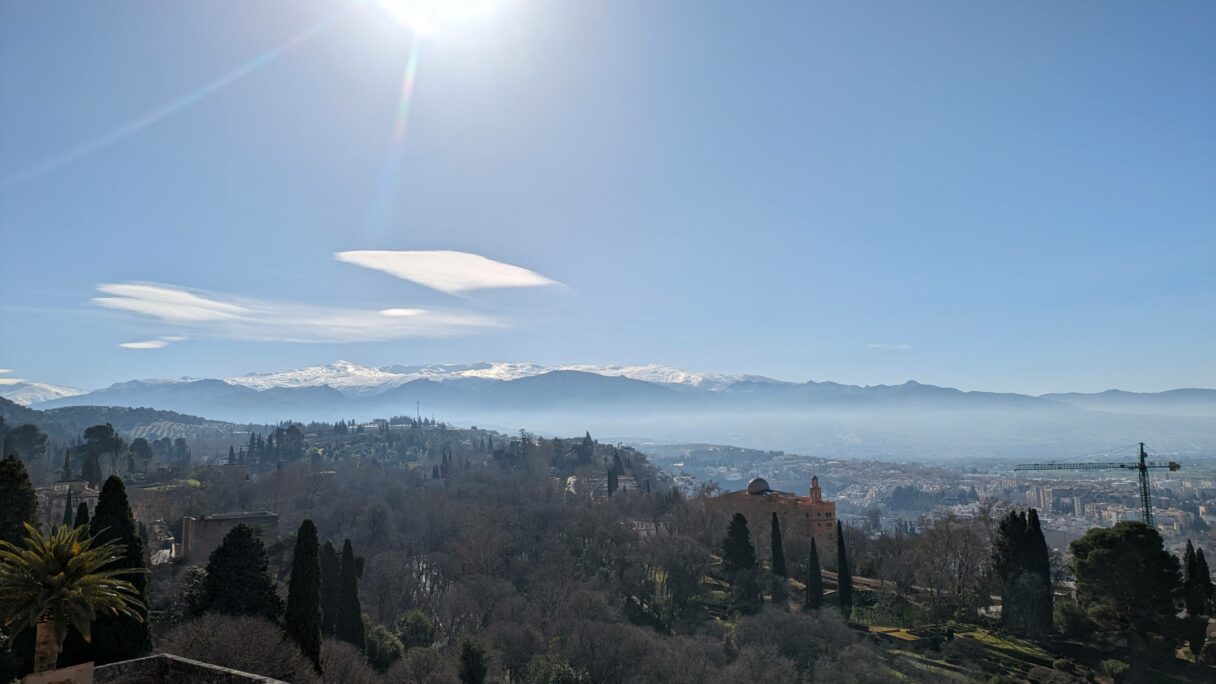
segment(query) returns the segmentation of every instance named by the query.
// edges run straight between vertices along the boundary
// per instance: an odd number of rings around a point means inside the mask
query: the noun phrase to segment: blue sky
[[[402,146],[394,147],[394,127],[415,34],[373,2],[3,3],[0,8],[0,313],[0,366],[25,379],[90,388],[134,377],[231,375],[347,359],[372,364],[506,360],[545,363],[661,363],[694,369],[870,384],[916,380],[965,388],[1031,392],[1216,386],[1216,3],[572,2],[502,0],[485,16],[439,25],[418,44],[416,80]],[[517,267],[486,287],[468,290],[335,257],[339,252],[459,251]],[[473,269],[462,257],[416,255],[409,268]],[[202,298],[198,316],[181,315],[182,298]]]

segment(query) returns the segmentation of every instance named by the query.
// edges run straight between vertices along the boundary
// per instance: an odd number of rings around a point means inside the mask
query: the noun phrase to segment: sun
[[[433,34],[452,29],[456,26],[484,18],[492,14],[496,4],[495,0],[380,0],[379,5],[384,11],[403,25],[420,34]]]

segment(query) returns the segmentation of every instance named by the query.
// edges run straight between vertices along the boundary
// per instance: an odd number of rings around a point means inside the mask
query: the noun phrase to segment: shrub
[[[233,669],[295,683],[308,683],[317,681],[313,665],[279,627],[260,616],[235,616],[219,614],[207,614],[171,629],[160,641],[159,651]]]
[[[358,648],[347,642],[335,639],[325,639],[321,645],[321,662],[324,684],[377,684],[381,679]]]
[[[455,684],[459,682],[453,665],[434,648],[412,648],[388,670],[385,680],[394,684]]]
[[[1108,659],[1100,662],[1099,668],[1102,673],[1113,678],[1117,681],[1129,668],[1128,664],[1120,660],[1114,659]]]

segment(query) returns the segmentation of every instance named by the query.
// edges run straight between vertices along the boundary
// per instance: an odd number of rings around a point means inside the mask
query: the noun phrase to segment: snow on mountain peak
[[[13,382],[0,385],[0,396],[23,406],[29,406],[46,401],[85,394],[84,390],[44,383]]]
[[[557,371],[575,371],[699,389],[718,389],[741,380],[775,382],[759,376],[734,375],[692,372],[656,364],[628,366],[582,364],[547,366],[537,364],[508,362],[457,364],[395,365],[377,368],[340,360],[329,364],[278,372],[256,373],[225,379],[229,383],[260,390],[282,387],[301,387],[328,386],[348,394],[373,394],[416,380],[443,382],[467,380],[510,381]]]

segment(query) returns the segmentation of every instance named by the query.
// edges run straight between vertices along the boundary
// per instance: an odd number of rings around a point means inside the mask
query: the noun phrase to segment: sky
[[[0,3],[0,365],[8,377],[87,388],[143,377],[221,377],[346,360],[373,365],[494,361],[643,364],[864,384],[922,382],[973,389],[1034,393],[1216,386],[1216,4],[1208,2],[668,2],[472,0],[469,12],[422,15],[409,3],[300,1],[108,2]]]

